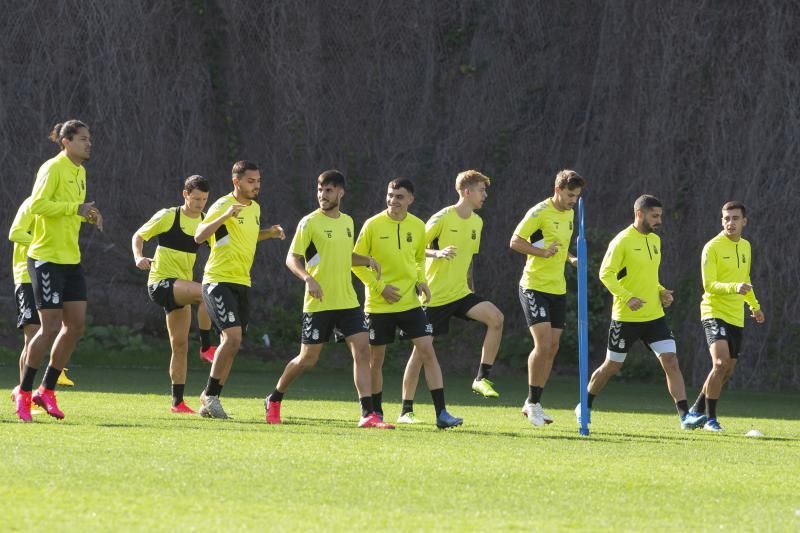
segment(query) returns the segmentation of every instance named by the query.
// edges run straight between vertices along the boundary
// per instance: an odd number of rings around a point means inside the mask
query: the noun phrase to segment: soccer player
[[[567,251],[573,234],[574,207],[585,184],[585,180],[573,170],[562,170],[556,175],[553,195],[532,207],[517,226],[510,242],[511,249],[525,255],[527,259],[520,282],[519,297],[534,346],[528,357],[528,376],[529,392],[522,408],[522,413],[527,416],[530,423],[537,427],[552,423],[553,419],[542,409],[541,398],[549,377],[565,324],[566,293],[565,262],[577,266],[577,259]]]
[[[258,241],[275,238],[286,239],[281,225],[274,225],[266,229],[260,229],[261,209],[256,201],[261,187],[261,177],[259,167],[253,162],[242,160],[234,164],[232,170],[233,191],[219,199],[210,208],[206,217],[197,227],[194,238],[196,243],[202,243],[214,236],[209,258],[205,266],[202,287],[203,299],[213,323],[220,332],[221,340],[216,352],[206,387],[201,395],[199,414],[203,417],[228,419],[219,398],[247,328],[250,310],[249,291],[251,284],[250,272]]]
[[[87,301],[85,277],[81,266],[78,240],[81,223],[85,221],[95,225],[102,231],[103,217],[93,202],[86,202],[86,173],[83,163],[89,160],[91,153],[90,131],[86,125],[76,119],[55,125],[49,138],[61,148],[59,154],[46,162],[39,169],[30,200],[30,211],[35,217],[31,242],[28,251],[27,267],[30,277],[41,326],[28,344],[25,365],[16,402],[18,417],[25,422],[30,422],[31,401],[55,418],[62,419],[64,415],[57,403],[55,391],[57,380],[84,331]],[[44,356],[49,350],[50,359],[40,387],[32,394],[33,381]]]
[[[182,193],[184,201],[182,206],[162,209],[134,233],[132,240],[132,248],[135,264],[140,270],[149,270],[147,285],[150,299],[164,309],[171,348],[170,375],[172,386],[172,412],[190,414],[195,412],[183,402],[187,370],[188,337],[191,324],[191,305],[198,305],[197,317],[201,343],[200,354],[203,359],[212,362],[216,348],[210,341],[211,321],[202,299],[202,285],[192,280],[193,270],[199,245],[194,239],[195,232],[202,219],[209,192],[209,181],[200,175],[192,175],[185,180]],[[159,241],[152,259],[143,255],[143,244],[154,237]]]
[[[741,350],[744,325],[744,302],[750,307],[752,317],[759,325],[766,320],[754,293],[750,276],[752,258],[750,242],[742,237],[743,230],[747,224],[746,209],[742,202],[730,201],[722,207],[722,232],[706,243],[702,253],[702,274],[704,291],[701,303],[701,318],[712,361],[712,368],[696,401],[690,411],[694,413],[707,413],[708,419],[704,426],[706,430],[717,432],[724,431],[717,419],[717,403],[723,386],[732,376]]]
[[[676,343],[665,317],[664,308],[670,306],[673,300],[672,292],[659,283],[659,269],[662,251],[660,239],[656,232],[661,227],[663,209],[661,201],[652,195],[642,195],[635,201],[634,208],[635,219],[633,224],[616,235],[609,245],[600,268],[599,275],[601,281],[613,295],[612,318],[609,329],[607,356],[604,362],[591,376],[588,386],[588,404],[591,409],[595,397],[605,386],[610,378],[619,372],[633,343],[641,339],[657,357],[665,373],[668,389],[675,402],[682,429],[694,429],[703,425],[706,420],[705,415],[689,413],[684,382],[676,354]],[[574,409],[580,425],[580,404]]]
[[[383,422],[373,408],[372,401],[368,328],[352,284],[351,269],[354,264],[375,269],[379,278],[379,265],[371,258],[353,253],[354,227],[352,218],[340,211],[341,200],[345,193],[345,177],[337,170],[327,170],[318,177],[317,197],[319,208],[300,220],[286,259],[286,265],[295,276],[304,281],[306,286],[303,309],[300,353],[288,363],[274,390],[265,400],[266,423],[281,424],[280,408],[284,395],[290,384],[305,371],[316,364],[324,344],[333,334],[336,341],[344,340],[351,352],[354,363],[353,375],[361,406],[361,417],[358,426],[392,429],[391,425]]]
[[[424,368],[427,383],[434,402],[437,427],[443,429],[461,425],[464,420],[452,416],[446,411],[442,373],[432,343],[432,329],[417,297],[418,293],[424,294],[424,303],[430,302],[431,294],[425,279],[425,224],[407,210],[414,200],[414,186],[410,180],[398,177],[388,184],[386,199],[387,209],[367,220],[361,230],[355,246],[355,252],[360,255],[374,257],[381,266],[382,276],[379,280],[375,272],[365,267],[355,267],[354,271],[365,285],[365,310],[367,314],[371,352],[370,360],[373,408],[383,419],[382,400],[383,379],[382,370],[386,345],[393,342],[398,328],[411,340]]]
[[[492,382],[488,379],[500,345],[504,316],[495,305],[474,293],[473,268],[473,257],[479,251],[483,221],[474,211],[482,207],[487,197],[487,188],[491,182],[489,178],[475,170],[468,170],[458,174],[455,185],[459,198],[456,204],[445,208],[433,215],[426,224],[426,279],[431,292],[431,298],[424,310],[433,328],[433,337],[447,334],[451,317],[479,321],[487,326],[478,371],[472,386],[473,391],[488,398],[496,398],[500,395],[494,390]],[[413,410],[413,401],[422,364],[418,352],[414,349],[406,366],[403,382],[403,403],[399,423],[417,423]]]

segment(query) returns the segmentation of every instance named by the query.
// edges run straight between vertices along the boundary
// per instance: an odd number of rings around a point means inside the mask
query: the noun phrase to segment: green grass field
[[[577,400],[576,381],[558,378],[547,390],[543,401],[556,422],[547,428],[532,428],[518,411],[527,390],[523,375],[496,379],[501,401],[490,402],[469,393],[469,377],[447,379],[450,412],[465,418],[465,426],[447,432],[436,430],[428,391],[420,387],[416,414],[429,423],[389,431],[356,429],[358,407],[348,373],[315,372],[302,377],[288,393],[283,404],[284,425],[270,427],[263,422],[262,396],[273,387],[277,372],[235,368],[223,395],[230,422],[169,414],[168,381],[164,371],[78,368],[71,372],[79,387],[59,392],[60,403],[68,418],[60,422],[40,414],[28,426],[17,422],[7,395],[0,417],[0,502],[0,530],[223,530],[566,530],[800,530],[800,395],[728,392],[719,407],[726,434],[681,431],[664,384],[636,385],[613,382],[596,403],[591,437],[579,437],[572,410]],[[389,376],[385,396],[387,420],[399,415],[399,376]],[[189,403],[194,408],[206,375],[196,370],[189,377]],[[16,382],[13,367],[0,367],[0,386],[9,391]],[[761,439],[743,436],[754,427],[765,433]]]

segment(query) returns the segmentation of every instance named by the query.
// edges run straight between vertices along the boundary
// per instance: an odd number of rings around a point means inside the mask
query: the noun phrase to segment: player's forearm
[[[549,257],[545,249],[534,246],[528,241],[514,234],[510,243],[510,248],[519,253],[526,255],[530,255],[538,257]]]
[[[296,255],[290,252],[287,256],[285,263],[288,269],[299,279],[305,282],[311,276],[305,268],[304,263],[304,259],[300,256]]]
[[[144,240],[137,232],[132,236],[131,245],[133,256],[135,261],[138,261],[143,255],[143,246]]]
[[[208,240],[225,222],[229,217],[224,215],[223,216],[208,223],[202,223],[198,226],[194,236],[194,239],[196,243],[200,244]]]
[[[601,282],[609,291],[612,295],[619,298],[625,302],[636,296],[629,291],[620,283],[612,269],[606,269],[601,271],[599,277]]]
[[[352,266],[363,266],[367,267],[370,266],[371,257],[363,255],[353,252],[351,262],[352,260]]]
[[[29,245],[32,241],[32,235],[27,231],[21,227],[12,226],[9,232],[9,240],[15,243],[22,245]]]
[[[380,293],[385,288],[386,284],[378,279],[373,271],[367,267],[363,266],[353,266],[352,271],[361,282],[370,289]]]

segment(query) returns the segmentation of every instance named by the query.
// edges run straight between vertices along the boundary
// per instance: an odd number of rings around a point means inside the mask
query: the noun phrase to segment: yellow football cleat
[[[66,375],[67,368],[64,368],[59,376],[57,381],[57,385],[71,387],[72,387],[76,384]]]

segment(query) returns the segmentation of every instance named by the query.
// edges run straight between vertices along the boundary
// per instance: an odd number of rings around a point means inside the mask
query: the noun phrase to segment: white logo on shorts
[[[433,329],[432,324],[427,324],[425,328],[425,332],[429,334],[431,334],[433,333]]]
[[[369,336],[370,340],[375,340],[375,331],[374,329],[370,329],[369,332]]]
[[[546,312],[544,308],[540,308],[539,313],[540,317],[546,317]]]
[[[26,308],[24,311],[24,315],[25,319],[30,319],[32,315],[31,309],[30,308]]]
[[[58,304],[60,300],[60,298],[59,293],[55,292],[54,292],[52,296],[52,300],[53,304]]]
[[[318,340],[319,338],[319,331],[318,329],[314,329],[312,333],[312,339],[314,340]]]
[[[719,330],[721,336],[726,336],[726,332],[724,327],[720,327]]]
[[[234,314],[232,311],[228,313],[228,321],[232,323],[235,322],[236,319]]]
[[[618,342],[618,347],[621,349],[625,349],[625,344],[626,344],[624,339],[620,338]]]

